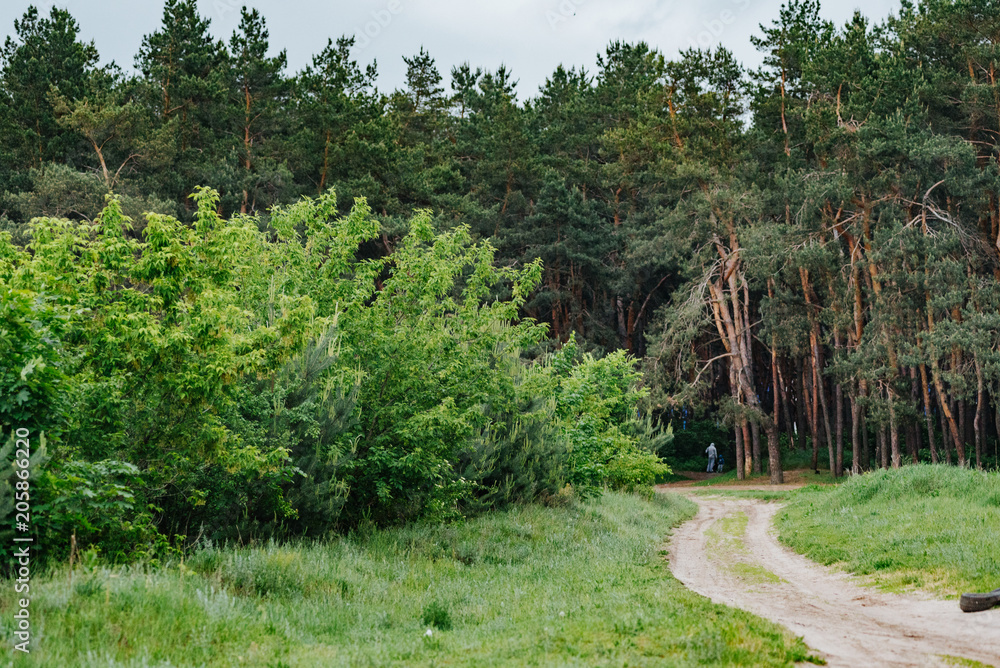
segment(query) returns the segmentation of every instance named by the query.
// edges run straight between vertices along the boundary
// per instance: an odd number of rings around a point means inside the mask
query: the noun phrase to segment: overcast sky
[[[212,33],[227,41],[238,24],[242,4],[258,8],[267,21],[273,52],[285,47],[291,72],[299,71],[333,38],[346,34],[357,35],[356,58],[364,64],[377,60],[380,90],[388,91],[402,86],[406,69],[401,57],[415,54],[423,45],[435,59],[447,83],[451,66],[465,62],[490,70],[506,63],[517,80],[520,97],[532,97],[558,64],[584,66],[593,71],[596,55],[612,40],[645,41],[669,57],[688,47],[725,45],[746,65],[757,66],[761,57],[748,41],[762,23],[768,24],[777,16],[782,0],[353,0],[198,0],[200,12],[211,19]],[[46,13],[53,4],[70,10],[80,24],[83,38],[95,41],[104,63],[113,60],[130,71],[143,36],[158,29],[162,15],[163,0],[65,0],[33,3]],[[841,26],[857,9],[876,22],[898,9],[899,0],[826,0],[821,13]],[[0,25],[5,34],[13,33],[13,20],[20,17],[30,3],[22,0],[1,0]]]

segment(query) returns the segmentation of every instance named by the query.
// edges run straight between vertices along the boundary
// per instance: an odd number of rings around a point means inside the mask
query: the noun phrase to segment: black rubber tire
[[[974,612],[987,610],[992,608],[1000,603],[1000,588],[988,593],[966,593],[961,595],[960,602],[960,609],[964,612]]]

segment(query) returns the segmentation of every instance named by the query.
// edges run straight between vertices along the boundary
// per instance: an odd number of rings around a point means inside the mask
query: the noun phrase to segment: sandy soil
[[[831,666],[924,666],[947,665],[941,656],[961,657],[1000,667],[1000,608],[978,613],[961,613],[956,599],[945,601],[922,595],[893,595],[862,586],[857,578],[813,562],[778,544],[771,522],[780,505],[756,500],[688,494],[700,507],[697,516],[676,530],[669,548],[672,573],[689,588],[719,603],[741,608],[777,622],[804,638],[805,642]],[[720,536],[719,519],[743,512],[748,517],[745,536]]]

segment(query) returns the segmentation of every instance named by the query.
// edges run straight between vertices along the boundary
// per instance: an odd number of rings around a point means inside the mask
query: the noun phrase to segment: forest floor
[[[728,489],[761,490],[787,490],[796,489],[809,484],[836,484],[827,471],[823,471],[818,474],[808,469],[796,469],[783,471],[784,484],[780,485],[770,485],[767,473],[752,475],[741,481],[736,479],[734,470],[722,474],[699,471],[674,471],[674,475],[686,478],[658,486],[658,488],[691,487],[724,487]]]
[[[956,600],[940,600],[919,592],[903,595],[888,593],[864,586],[859,578],[812,561],[779,544],[772,521],[782,505],[752,498],[713,494],[676,484],[659,486],[660,491],[677,491],[698,504],[698,514],[675,531],[669,550],[671,568],[676,578],[694,591],[718,603],[740,608],[781,624],[801,637],[832,666],[861,666],[994,665],[1000,655],[1000,609],[971,614],[961,613]],[[776,486],[745,486],[765,490],[776,490]]]

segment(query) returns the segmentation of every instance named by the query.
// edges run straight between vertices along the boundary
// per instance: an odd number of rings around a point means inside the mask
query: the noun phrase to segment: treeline
[[[645,348],[645,325],[676,283],[676,261],[660,249],[646,247],[646,229],[676,200],[675,185],[664,182],[663,143],[660,109],[672,103],[679,113],[677,132],[706,149],[722,150],[737,137],[739,68],[728,54],[691,54],[683,63],[669,63],[644,44],[612,44],[601,57],[597,74],[560,67],[534,99],[521,103],[510,70],[485,71],[465,64],[452,70],[448,89],[432,57],[423,51],[407,59],[406,88],[386,94],[375,89],[376,65],[356,62],[350,36],[331,41],[303,72],[288,73],[283,52],[273,56],[263,16],[245,9],[239,28],[226,43],[213,39],[193,0],[167,0],[160,29],[144,38],[131,76],[115,66],[99,67],[96,47],[79,41],[77,24],[67,11],[54,8],[47,18],[29,9],[4,47],[0,109],[0,208],[16,241],[24,241],[23,226],[35,215],[92,220],[101,212],[108,189],[120,194],[124,212],[139,222],[144,211],[169,214],[189,222],[195,210],[189,194],[206,184],[219,191],[221,215],[260,213],[266,221],[270,207],[327,191],[364,196],[382,224],[381,242],[367,252],[388,254],[414,210],[431,209],[440,228],[467,223],[478,238],[492,238],[503,264],[544,260],[544,279],[525,307],[525,313],[550,325],[552,337],[565,341],[571,332],[606,351],[622,347],[641,355]],[[721,127],[702,114],[699,89],[706,84],[733,98],[724,109]],[[676,92],[663,88],[667,76]]]
[[[328,190],[366,196],[380,231],[360,248],[360,256],[379,262],[397,251],[412,212],[428,208],[439,232],[467,223],[473,239],[491,239],[498,267],[524,267],[541,257],[540,280],[519,305],[519,315],[548,325],[548,340],[529,347],[532,356],[574,339],[597,354],[621,348],[644,359],[648,415],[707,414],[732,430],[738,475],[767,468],[780,480],[782,445],[809,449],[836,474],[924,459],[985,466],[1000,429],[999,295],[1000,177],[998,173],[1000,9],[986,0],[904,2],[897,14],[874,26],[858,14],[843,27],[823,21],[815,0],[790,1],[753,41],[764,57],[763,66],[748,71],[725,49],[684,51],[672,60],[645,44],[611,43],[592,72],[559,66],[537,93],[518,98],[513,74],[462,65],[451,70],[449,87],[426,51],[407,58],[407,86],[388,94],[375,89],[375,67],[355,61],[350,37],[332,41],[302,72],[288,73],[283,54],[272,56],[263,17],[248,10],[228,43],[214,41],[193,1],[167,0],[161,28],[144,38],[133,77],[99,65],[95,47],[80,42],[72,16],[55,8],[46,19],[29,9],[3,50],[0,109],[2,211],[15,243],[28,244],[27,221],[36,215],[95,221],[111,189],[136,225],[127,238],[142,239],[143,211],[172,215],[189,225],[197,214],[191,194],[202,183],[218,188],[221,216],[257,215],[262,230],[271,229],[271,207]]]
[[[716,396],[734,424],[738,467],[760,471],[761,430],[767,438],[772,480],[780,480],[780,433],[811,437],[813,468],[824,445],[831,472],[841,475],[847,447],[853,472],[920,460],[982,466],[1000,426],[998,334],[1000,227],[998,169],[1000,8],[991,2],[904,2],[899,14],[874,27],[859,15],[839,29],[818,18],[818,2],[791,2],[754,43],[765,53],[765,65],[750,78],[748,108],[754,122],[743,134],[738,163],[693,182],[685,198],[661,219],[676,235],[686,234],[687,283],[675,292],[651,348],[651,366],[664,386]]]

